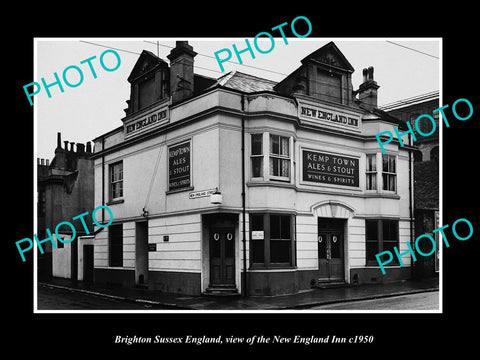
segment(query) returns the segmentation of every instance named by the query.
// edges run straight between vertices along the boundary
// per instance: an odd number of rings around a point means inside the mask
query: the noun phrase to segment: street
[[[322,305],[308,308],[314,310],[439,310],[439,291],[432,291],[430,292],[426,292],[390,297],[368,300],[355,301]]]
[[[94,295],[39,285],[37,293],[38,305],[38,310],[146,310],[150,308],[150,306],[138,303],[129,302],[97,296]]]

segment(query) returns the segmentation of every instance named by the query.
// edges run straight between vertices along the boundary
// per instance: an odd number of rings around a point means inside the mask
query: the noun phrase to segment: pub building
[[[94,244],[94,278],[97,283],[111,283],[193,295],[210,294],[275,295],[292,293],[329,285],[378,283],[410,278],[412,274],[410,254],[402,255],[404,266],[391,262],[383,276],[374,255],[385,250],[407,252],[406,241],[412,241],[413,218],[412,145],[401,147],[396,140],[386,146],[387,155],[382,155],[375,135],[396,126],[406,130],[406,125],[377,107],[378,84],[374,80],[372,67],[363,69],[364,79],[358,90],[353,90],[351,76],[354,69],[335,44],[330,42],[302,59],[299,67],[279,83],[236,71],[230,72],[216,79],[194,73],[195,50],[187,41],[177,41],[166,61],[145,50],[141,53],[128,78],[132,90],[121,126],[96,138],[94,150],[95,206],[108,205],[115,219],[111,225],[96,232]],[[101,221],[108,222],[108,214],[102,214]]]

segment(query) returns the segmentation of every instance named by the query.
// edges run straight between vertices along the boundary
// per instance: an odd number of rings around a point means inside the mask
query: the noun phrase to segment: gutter
[[[247,273],[246,269],[247,265],[246,260],[246,233],[245,229],[246,223],[246,218],[245,179],[245,118],[244,114],[245,106],[245,96],[243,93],[241,96],[241,105],[242,115],[241,119],[242,125],[242,132],[241,130],[242,138],[242,144],[241,148],[242,158],[242,211],[243,233],[243,237],[242,241],[243,245],[243,266],[242,289],[242,293],[243,297],[248,297],[247,290]]]

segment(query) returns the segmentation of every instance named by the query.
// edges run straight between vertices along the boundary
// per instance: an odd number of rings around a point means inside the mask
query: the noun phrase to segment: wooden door
[[[234,227],[227,227],[223,228],[217,227],[212,227],[210,234],[210,285],[235,285],[235,248]]]

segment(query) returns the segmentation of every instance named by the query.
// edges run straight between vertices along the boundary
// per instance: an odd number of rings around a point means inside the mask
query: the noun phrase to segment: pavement
[[[139,303],[149,306],[153,309],[188,310],[272,310],[307,309],[314,306],[343,302],[374,299],[439,290],[439,281],[438,277],[417,280],[405,280],[380,284],[369,284],[320,289],[316,288],[295,294],[275,296],[225,297],[206,295],[198,296],[170,293],[147,289],[124,287],[101,284],[90,284],[79,281],[75,282],[69,279],[53,278],[38,281],[37,285],[65,289],[127,302]]]

